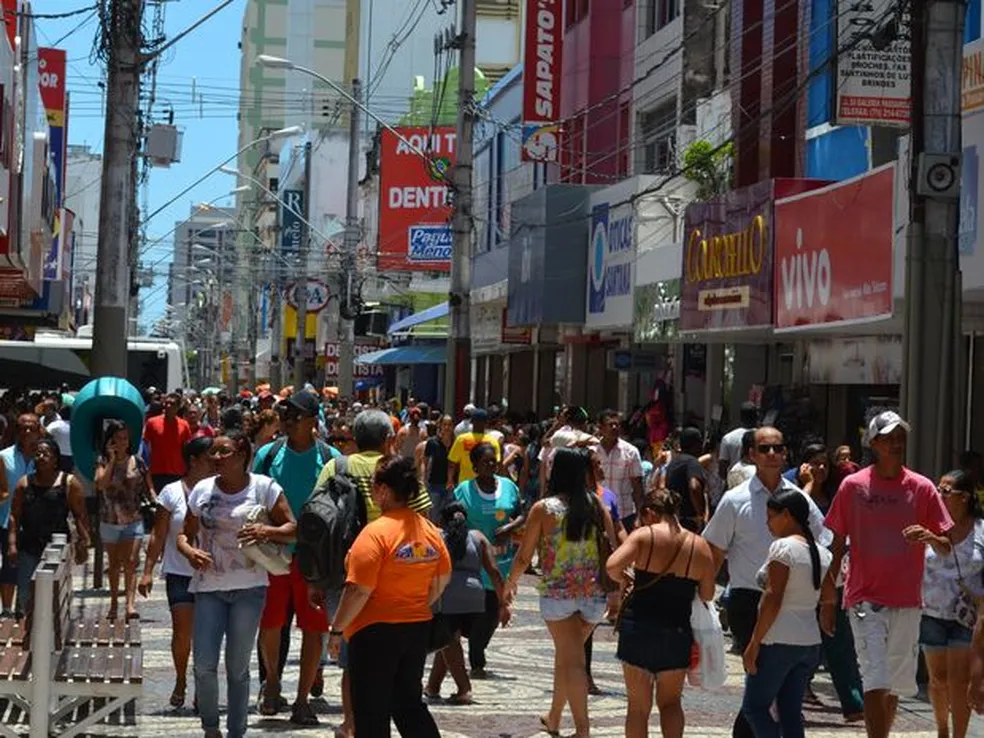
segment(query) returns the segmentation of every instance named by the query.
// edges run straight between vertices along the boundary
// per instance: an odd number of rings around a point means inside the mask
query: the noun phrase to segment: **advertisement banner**
[[[302,246],[301,242],[303,235],[302,217],[304,212],[304,199],[302,190],[283,190],[282,201],[280,208],[280,225],[281,229],[280,242],[282,256],[289,261],[298,257]]]
[[[450,271],[453,240],[450,224],[451,212],[451,192],[448,181],[455,162],[455,128],[400,127],[396,129],[403,140],[390,130],[384,129],[381,134],[378,266],[379,270],[424,271]],[[417,152],[427,154],[426,159]]]
[[[866,322],[892,316],[893,226],[894,164],[889,164],[865,175],[776,202],[774,222],[776,305],[776,330],[815,326]]]
[[[61,243],[63,239],[62,224],[59,209],[62,203],[63,181],[66,157],[65,147],[67,138],[65,129],[67,100],[65,76],[66,64],[66,50],[51,48],[39,48],[37,54],[39,89],[49,129],[49,137],[50,163],[54,171],[56,220],[54,224],[52,241],[45,255],[43,267],[43,279],[47,281],[58,280],[60,273]]]
[[[560,149],[560,97],[564,30],[563,23],[563,0],[526,0],[526,27],[524,44],[522,135],[522,161],[558,162]]]
[[[634,211],[632,203],[625,203],[611,210],[609,202],[596,204],[592,209],[591,220],[592,225],[590,245],[588,251],[587,306],[584,326],[589,329],[610,328],[621,328],[631,326],[633,321],[633,289],[635,281],[636,241]]]
[[[871,32],[894,17],[899,4],[891,0],[837,0],[837,49],[847,49],[837,57],[836,105],[835,112],[836,123],[840,125],[875,125],[908,128],[911,102],[910,82],[911,78],[909,28],[910,20],[906,4],[898,23],[896,36],[883,50],[874,48]]]

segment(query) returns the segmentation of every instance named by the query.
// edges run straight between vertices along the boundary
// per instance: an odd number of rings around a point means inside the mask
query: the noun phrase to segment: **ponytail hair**
[[[808,545],[811,559],[813,584],[815,590],[820,590],[822,576],[819,552],[814,536],[809,524],[809,518],[810,510],[809,501],[803,493],[797,490],[781,490],[767,500],[767,507],[776,512],[787,511],[797,524]]]

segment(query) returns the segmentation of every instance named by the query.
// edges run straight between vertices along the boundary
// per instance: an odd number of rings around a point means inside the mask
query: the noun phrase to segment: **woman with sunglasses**
[[[200,716],[206,738],[220,738],[219,720],[218,665],[223,638],[226,642],[225,657],[228,691],[227,738],[242,738],[246,731],[250,688],[249,664],[266,596],[269,575],[242,552],[241,545],[269,541],[287,544],[295,538],[296,524],[281,486],[268,477],[249,473],[252,449],[248,437],[239,430],[229,430],[215,439],[209,453],[214,463],[217,474],[198,483],[189,495],[184,527],[177,539],[177,547],[195,570],[189,590],[195,594],[193,638],[195,680]],[[245,524],[246,518],[258,505],[267,511],[271,524]]]
[[[16,563],[18,573],[17,612],[26,612],[33,574],[40,562],[44,550],[51,541],[54,534],[70,535],[69,515],[74,516],[81,548],[88,549],[89,529],[82,486],[77,478],[60,470],[61,455],[57,443],[49,437],[38,439],[34,453],[34,472],[22,477],[15,488],[10,513],[8,555],[11,564]]]
[[[209,453],[213,443],[213,437],[200,435],[185,443],[182,449],[186,472],[182,479],[165,486],[159,495],[155,521],[149,539],[143,576],[137,588],[142,597],[149,597],[153,584],[153,570],[163,551],[162,571],[171,618],[171,651],[177,681],[170,697],[170,705],[175,708],[183,707],[186,697],[187,669],[191,652],[195,595],[189,590],[194,572],[187,560],[176,549],[177,538],[184,528],[188,497],[197,484],[214,473],[212,460]]]
[[[937,486],[954,524],[949,534],[953,552],[948,553],[931,539],[926,548],[926,562],[923,584],[923,605],[919,641],[925,657],[930,679],[929,694],[934,711],[938,735],[953,738],[963,738],[967,735],[971,711],[968,696],[973,628],[982,591],[981,583],[984,570],[984,522],[971,478],[962,471],[956,470],[944,475]]]

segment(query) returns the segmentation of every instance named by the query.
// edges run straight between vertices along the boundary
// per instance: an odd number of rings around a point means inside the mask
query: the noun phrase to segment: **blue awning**
[[[397,333],[429,321],[439,319],[445,317],[449,314],[449,302],[444,302],[411,315],[395,322],[388,329],[388,334],[392,334]]]
[[[445,364],[447,349],[445,345],[412,345],[385,349],[362,354],[355,359],[358,364],[399,366],[425,364]]]

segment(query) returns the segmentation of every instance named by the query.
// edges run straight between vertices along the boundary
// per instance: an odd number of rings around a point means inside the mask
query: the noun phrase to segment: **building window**
[[[649,37],[673,21],[680,13],[680,0],[646,0],[645,11],[645,36]]]
[[[643,144],[642,151],[642,160],[643,173],[652,174],[670,174],[676,169],[676,99],[673,100],[643,114],[639,117],[640,137]]]

